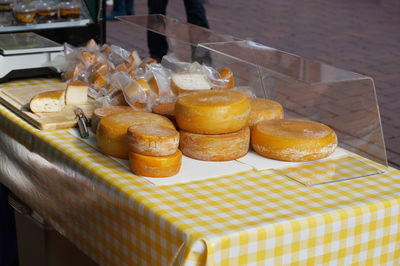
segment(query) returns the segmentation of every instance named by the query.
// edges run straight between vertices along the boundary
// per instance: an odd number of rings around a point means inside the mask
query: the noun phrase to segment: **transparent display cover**
[[[191,62],[204,55],[208,56],[207,64],[218,70],[228,66],[234,74],[235,87],[239,87],[243,90],[250,89],[249,95],[275,100],[283,105],[286,118],[307,119],[320,122],[329,126],[334,129],[338,137],[338,146],[365,159],[360,161],[366,164],[365,170],[349,176],[342,173],[339,169],[329,172],[331,178],[320,183],[335,181],[373,175],[381,172],[382,168],[372,166],[377,163],[384,168],[388,166],[380,116],[373,78],[341,69],[319,62],[288,53],[251,41],[243,40],[216,32],[160,15],[138,16],[119,17],[121,21],[137,26],[143,30],[155,32],[166,36],[170,44],[170,50],[182,61]],[[303,182],[299,179],[289,175],[286,170],[285,175],[307,185],[317,184],[320,182]],[[331,166],[341,166],[340,162]]]

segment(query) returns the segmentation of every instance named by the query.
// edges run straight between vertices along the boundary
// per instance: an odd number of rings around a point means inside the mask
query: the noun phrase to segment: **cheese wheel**
[[[166,103],[157,105],[153,107],[152,112],[157,114],[162,115],[168,118],[173,122],[175,122],[175,102],[169,102],[171,103]]]
[[[131,126],[137,124],[156,124],[165,126],[170,128],[175,129],[173,123],[168,119],[162,116],[156,114],[138,111],[128,111],[109,115],[100,120],[98,125],[96,134],[97,136],[97,141],[100,148],[104,153],[115,157],[127,159],[128,157],[128,147],[126,137],[127,129]]]
[[[237,159],[247,154],[249,148],[250,138],[250,128],[247,126],[236,132],[224,134],[216,134],[210,135],[191,133],[180,129],[180,148],[183,154],[191,158],[206,161],[225,161]]]
[[[177,151],[179,143],[179,132],[174,129],[167,127],[159,125],[153,124],[140,124],[138,125],[134,125],[129,127],[127,133],[127,140],[130,151],[141,154],[151,156],[165,156],[174,154]]]
[[[175,118],[178,125],[181,129],[190,132],[204,134],[223,134],[238,131],[247,125],[250,109],[250,105],[247,96],[242,93],[229,90],[202,90],[204,91],[191,92],[183,95],[178,98],[175,107]]]
[[[158,156],[160,157],[153,156],[149,156],[133,152],[129,152],[129,161],[131,171],[137,175],[149,177],[169,177],[174,175],[178,173],[181,167],[182,155],[181,151],[177,150],[174,154],[167,156]]]
[[[251,110],[248,123],[250,127],[252,127],[256,124],[262,121],[269,120],[282,119],[284,116],[283,108],[281,104],[275,101],[270,100],[261,98],[252,97],[250,98],[249,98],[251,109]]]
[[[318,122],[294,119],[282,119],[265,121],[256,124],[252,129],[251,136],[251,143],[254,150],[261,155],[270,158],[278,160],[298,162],[316,160],[326,157],[333,153],[337,146],[337,138],[335,132],[329,127]]]
[[[101,119],[107,116],[112,114],[130,111],[133,109],[129,106],[109,106],[107,107],[96,108],[93,112],[93,114],[91,120],[91,128],[94,133],[96,133],[97,127]]]

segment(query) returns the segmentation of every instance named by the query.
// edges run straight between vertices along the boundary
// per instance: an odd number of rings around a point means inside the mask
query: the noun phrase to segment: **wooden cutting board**
[[[42,130],[50,130],[70,128],[77,126],[77,121],[75,117],[74,109],[78,107],[82,108],[88,118],[90,119],[95,108],[94,99],[89,99],[88,104],[80,105],[67,105],[62,111],[55,113],[44,113],[36,114],[31,112],[29,108],[29,103],[32,98],[39,93],[49,91],[65,89],[67,85],[64,83],[57,83],[53,84],[44,84],[7,88],[0,89],[0,102],[34,126]]]

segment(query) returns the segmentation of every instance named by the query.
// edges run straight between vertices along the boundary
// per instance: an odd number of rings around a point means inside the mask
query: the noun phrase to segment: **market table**
[[[173,264],[196,265],[280,265],[284,264],[303,265],[342,265],[355,264],[376,265],[380,264],[400,265],[400,171],[375,164],[382,174],[311,186],[306,186],[273,170],[252,170],[200,181],[163,186],[155,186],[142,177],[136,176],[112,158],[103,154],[67,130],[41,131],[33,127],[3,106],[0,106],[0,133],[1,165],[0,180],[16,195],[44,217],[55,229],[78,246],[86,254],[101,265],[158,265]],[[34,79],[7,83],[0,86],[34,85],[38,83],[55,84],[58,80],[48,79]],[[365,164],[355,165],[338,159],[337,163],[343,173],[362,170]],[[312,163],[303,168],[298,166],[297,171],[325,171],[320,165],[314,169]],[[353,153],[351,156],[362,162],[368,160]]]

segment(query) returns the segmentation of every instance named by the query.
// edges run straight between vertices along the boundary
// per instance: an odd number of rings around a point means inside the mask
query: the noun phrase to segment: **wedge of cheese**
[[[173,123],[165,117],[156,114],[138,111],[128,111],[109,115],[100,120],[98,125],[96,134],[99,147],[105,154],[121,158],[127,159],[129,150],[126,136],[128,128],[133,125],[140,124],[155,124],[164,126],[175,129]]]
[[[207,135],[203,134],[191,133],[180,129],[180,148],[183,154],[191,158],[206,161],[225,161],[237,159],[247,154],[249,148],[250,138],[250,128],[247,126],[236,132],[224,134]]]
[[[129,152],[129,158],[130,170],[137,175],[149,177],[169,177],[174,175],[178,173],[180,169],[182,161],[182,154],[180,150],[177,150],[174,154],[166,156],[149,156],[133,152]]]
[[[179,132],[174,129],[167,127],[155,124],[139,124],[130,126],[127,131],[127,140],[130,151],[141,154],[151,156],[167,156],[176,153],[179,143]]]
[[[57,112],[61,111],[65,106],[65,90],[58,90],[54,91],[49,91],[41,93],[38,94],[31,99],[30,103],[30,107],[31,111],[35,113],[39,113],[44,112],[44,113]]]
[[[334,131],[329,127],[321,123],[307,120],[291,119],[282,119],[278,120],[272,120],[260,122],[253,127],[251,133],[251,144],[254,150],[261,155],[272,159],[295,162],[310,161],[324,158],[333,153],[337,146],[337,137]]]
[[[223,134],[238,131],[247,125],[250,112],[250,105],[247,96],[242,93],[229,90],[204,90],[202,91],[192,92],[180,96],[177,101],[175,107],[175,118],[179,128],[189,132],[204,134]]]

